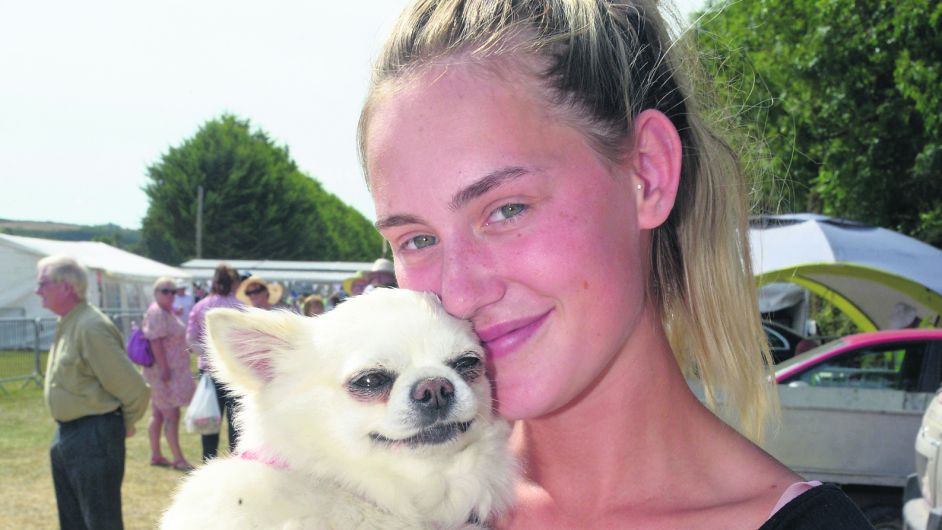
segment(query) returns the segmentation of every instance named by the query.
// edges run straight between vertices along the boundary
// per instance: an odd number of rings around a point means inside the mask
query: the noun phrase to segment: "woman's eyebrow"
[[[450,210],[458,210],[470,201],[484,194],[490,190],[503,184],[508,181],[518,178],[530,172],[527,168],[516,166],[510,166],[493,171],[480,179],[457,192],[453,197],[449,205]]]
[[[397,214],[378,219],[374,224],[375,228],[380,231],[389,228],[413,224],[422,224],[423,220],[417,216],[406,214]]]
[[[458,210],[470,201],[503,184],[508,181],[513,180],[531,172],[528,168],[517,166],[510,166],[493,171],[480,179],[461,189],[454,195],[449,204],[451,210]],[[424,220],[418,216],[410,214],[394,214],[377,220],[374,224],[377,230],[381,231],[389,228],[413,224],[423,224]]]

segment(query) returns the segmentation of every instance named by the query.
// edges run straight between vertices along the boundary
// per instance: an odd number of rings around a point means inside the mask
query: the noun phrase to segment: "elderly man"
[[[395,276],[394,265],[390,259],[380,258],[374,261],[371,271],[367,276],[369,283],[362,292],[367,293],[376,288],[385,287],[396,287],[397,284]]]
[[[125,460],[125,438],[134,435],[134,425],[145,413],[149,397],[149,388],[127,357],[120,332],[106,316],[86,301],[87,273],[74,259],[63,256],[50,256],[39,261],[36,294],[41,297],[44,306],[60,317],[49,354],[44,390],[45,400],[51,414],[58,424],[50,450],[51,464],[61,529],[122,529],[121,492]]]

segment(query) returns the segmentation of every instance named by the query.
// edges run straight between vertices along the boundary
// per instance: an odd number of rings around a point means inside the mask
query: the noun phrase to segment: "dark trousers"
[[[89,416],[58,424],[50,449],[51,465],[60,526],[64,530],[122,530],[121,488],[125,464],[125,442],[126,432],[123,417],[119,410],[105,415]]]
[[[228,431],[229,449],[230,453],[234,452],[236,446],[238,435],[233,423],[233,411],[235,404],[235,400],[227,391],[216,379],[211,377],[215,389],[220,412],[226,418]],[[201,436],[202,448],[202,458],[203,462],[216,457],[220,438],[220,434],[203,435]]]

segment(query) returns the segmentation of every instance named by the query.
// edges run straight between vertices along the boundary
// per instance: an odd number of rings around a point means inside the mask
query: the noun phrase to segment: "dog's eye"
[[[351,382],[351,385],[360,389],[367,390],[375,390],[380,389],[388,385],[392,380],[388,375],[378,372],[372,372],[363,375]]]
[[[451,363],[452,368],[454,369],[466,379],[472,379],[476,378],[480,371],[481,365],[481,359],[476,355],[465,355],[456,360]]]
[[[347,383],[347,391],[355,399],[367,402],[385,401],[388,397],[396,378],[396,373],[383,370],[373,370],[375,371],[362,372],[352,377]]]

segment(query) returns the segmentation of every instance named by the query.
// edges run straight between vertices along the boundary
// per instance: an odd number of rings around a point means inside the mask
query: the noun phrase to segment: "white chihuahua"
[[[208,313],[206,342],[214,372],[239,398],[236,420],[241,434],[235,455],[210,461],[186,478],[160,523],[163,529],[353,529],[477,528],[510,505],[515,466],[507,445],[509,426],[492,414],[490,386],[484,372],[484,353],[468,322],[447,315],[434,295],[398,289],[380,289],[352,298],[323,316],[309,318],[282,311],[216,309]]]

